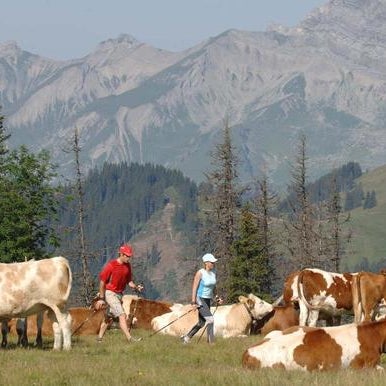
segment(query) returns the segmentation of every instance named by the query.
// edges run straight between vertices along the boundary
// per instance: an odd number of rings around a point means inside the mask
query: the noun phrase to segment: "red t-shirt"
[[[122,293],[125,289],[127,284],[132,280],[132,276],[131,267],[130,263],[121,263],[116,259],[115,259],[108,262],[101,272],[99,276],[100,280],[106,283],[106,289],[112,291],[116,293]]]

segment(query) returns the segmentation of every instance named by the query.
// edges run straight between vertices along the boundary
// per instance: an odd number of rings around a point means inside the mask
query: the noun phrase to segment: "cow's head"
[[[269,303],[252,294],[249,294],[248,297],[243,296],[239,296],[239,301],[240,303],[244,303],[248,308],[255,319],[260,319],[273,310],[273,306]]]

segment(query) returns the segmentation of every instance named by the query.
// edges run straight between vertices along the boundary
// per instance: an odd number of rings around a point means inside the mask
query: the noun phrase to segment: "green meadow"
[[[107,332],[103,343],[97,343],[94,337],[79,337],[73,339],[73,347],[71,351],[52,351],[52,341],[46,341],[43,350],[31,347],[26,349],[16,347],[12,339],[8,348],[0,351],[1,368],[0,373],[0,385],[92,385],[96,386],[119,385],[261,385],[331,385],[366,385],[370,386],[385,385],[385,373],[375,370],[345,370],[330,372],[317,372],[309,373],[298,371],[288,371],[267,369],[252,371],[244,369],[241,365],[241,358],[245,349],[260,341],[260,336],[252,336],[245,338],[217,339],[215,345],[208,345],[204,339],[195,338],[189,345],[183,345],[178,338],[157,334],[150,337],[149,331],[135,330],[133,335],[144,338],[139,342],[127,343],[119,330],[112,330]],[[386,368],[386,358],[382,357],[382,365]]]

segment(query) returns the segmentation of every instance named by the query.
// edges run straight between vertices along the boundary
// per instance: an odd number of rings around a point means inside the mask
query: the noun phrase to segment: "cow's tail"
[[[298,276],[297,285],[298,294],[299,302],[302,301],[309,310],[319,310],[320,308],[321,307],[316,307],[310,304],[307,299],[304,293],[303,279],[304,275],[307,270],[307,268],[306,268],[302,270],[301,270]]]
[[[353,275],[352,280],[352,298],[354,317],[354,322],[358,324],[359,323],[361,322],[362,318],[362,314],[363,310],[362,305],[361,282],[361,273],[359,272],[355,275]]]
[[[67,287],[66,292],[64,295],[64,300],[67,302],[68,299],[71,291],[73,278],[72,277],[72,273],[69,262],[65,257],[61,257],[62,260],[64,264],[65,269],[63,273],[63,274],[67,276]]]

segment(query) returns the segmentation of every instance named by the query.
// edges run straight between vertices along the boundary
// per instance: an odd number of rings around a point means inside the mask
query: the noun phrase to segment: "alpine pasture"
[[[199,340],[199,336],[195,337],[190,344],[183,345],[178,338],[159,334],[151,336],[149,331],[135,329],[132,334],[136,337],[142,337],[141,341],[128,344],[120,330],[108,331],[102,343],[97,343],[95,337],[73,337],[72,351],[66,352],[52,351],[53,342],[45,340],[43,349],[32,348],[26,349],[16,347],[15,342],[11,338],[9,348],[0,350],[1,364],[0,385],[91,385],[95,386],[104,385],[259,385],[325,385],[331,386],[340,385],[345,386],[349,384],[375,386],[385,384],[385,372],[373,370],[345,370],[330,372],[314,372],[290,371],[266,369],[255,371],[245,370],[241,365],[241,358],[244,350],[261,340],[261,336],[251,336],[244,338],[217,339],[215,345],[208,345],[205,340],[205,335]],[[386,356],[383,355],[381,365],[386,368]]]

